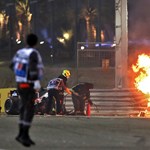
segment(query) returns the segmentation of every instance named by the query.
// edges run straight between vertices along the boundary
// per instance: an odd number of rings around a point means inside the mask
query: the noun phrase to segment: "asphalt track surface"
[[[25,147],[16,141],[15,138],[18,132],[18,116],[0,115],[0,150],[23,150],[27,149],[36,150],[150,150],[150,118],[139,118],[117,117],[93,117],[87,118],[89,117],[71,116],[35,116],[33,122],[31,129],[30,135],[32,139],[36,142],[36,146]]]

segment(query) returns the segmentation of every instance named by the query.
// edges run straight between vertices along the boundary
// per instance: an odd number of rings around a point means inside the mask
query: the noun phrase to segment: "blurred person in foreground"
[[[49,81],[47,86],[48,96],[48,100],[46,106],[46,114],[53,114],[51,115],[55,114],[62,115],[64,114],[63,109],[63,104],[64,96],[64,92],[68,93],[69,94],[73,94],[71,93],[78,94],[73,92],[75,91],[73,91],[67,87],[67,81],[70,77],[71,75],[70,71],[65,69],[65,70],[62,71],[61,75],[60,75],[56,78],[53,79]],[[55,98],[56,102],[56,113],[55,110],[53,112],[53,97]]]
[[[15,75],[15,79],[17,84],[17,89],[21,97],[19,109],[19,132],[16,138],[16,140],[25,146],[28,147],[32,145],[35,145],[35,142],[31,140],[30,136],[29,135],[29,130],[31,126],[34,115],[34,101],[36,97],[36,92],[38,92],[41,87],[40,82],[41,78],[42,80],[44,67],[43,64],[42,59],[39,52],[34,48],[37,44],[38,42],[38,38],[35,34],[31,33],[27,35],[26,40],[27,46],[24,48],[18,50],[14,56],[11,63],[10,67],[13,71]]]

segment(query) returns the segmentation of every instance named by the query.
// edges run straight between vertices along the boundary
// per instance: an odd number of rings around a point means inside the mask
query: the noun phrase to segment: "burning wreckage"
[[[143,117],[150,116],[150,55],[148,55],[144,53],[143,53],[139,55],[138,54],[138,58],[137,61],[135,65],[132,65],[132,69],[133,71],[136,75],[135,79],[134,80],[134,84],[137,90],[138,89],[140,91],[146,96],[147,100],[147,107],[144,111],[140,111],[138,115],[138,117]]]

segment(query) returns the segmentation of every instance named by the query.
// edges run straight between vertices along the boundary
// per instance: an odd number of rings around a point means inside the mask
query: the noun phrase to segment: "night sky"
[[[129,6],[128,8],[129,10],[128,14],[129,18],[128,17],[129,21],[129,35],[130,39],[141,39],[150,40],[150,0],[128,0]]]

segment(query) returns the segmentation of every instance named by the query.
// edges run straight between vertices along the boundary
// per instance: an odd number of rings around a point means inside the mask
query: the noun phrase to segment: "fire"
[[[147,97],[150,97],[150,95],[150,55],[142,54],[141,53],[138,57],[137,63],[134,65],[132,65],[132,68],[135,73],[136,73],[137,77],[136,76],[135,81],[134,83],[136,88],[142,92],[143,93],[149,96]],[[148,101],[150,101],[150,98],[149,99]],[[149,107],[149,102],[148,105]]]

